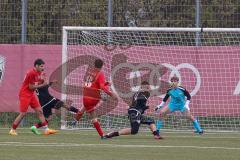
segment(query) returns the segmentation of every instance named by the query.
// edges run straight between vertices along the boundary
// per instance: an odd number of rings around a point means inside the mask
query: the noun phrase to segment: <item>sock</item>
[[[197,120],[196,119],[193,121],[193,125],[197,132],[201,132],[202,130]]]
[[[156,125],[156,129],[159,134],[160,132],[160,130],[163,126],[163,121],[161,120],[157,120]]]
[[[74,117],[76,121],[79,121],[81,118],[83,114],[84,113],[78,112],[77,113]]]
[[[78,109],[72,106],[70,106],[69,111],[76,113],[78,112]]]
[[[119,136],[119,132],[112,132],[106,135],[107,138],[111,138],[114,137]]]
[[[153,131],[153,134],[154,136],[157,135],[159,136],[159,132],[157,131]]]
[[[48,130],[49,128],[48,129],[48,124],[45,120],[45,122],[41,123],[43,129]]]
[[[18,126],[18,124],[14,124],[13,122],[12,126],[12,130],[13,128],[15,131]]]
[[[100,124],[97,120],[96,122],[93,122],[93,124],[97,131],[100,137],[101,136],[102,137],[103,136],[103,132],[101,128]]]
[[[37,123],[33,125],[37,128],[38,128],[42,127],[42,123],[40,122]]]

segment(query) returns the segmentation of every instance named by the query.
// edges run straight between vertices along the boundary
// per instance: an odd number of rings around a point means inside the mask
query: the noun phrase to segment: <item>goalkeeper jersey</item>
[[[171,98],[171,99],[169,103],[171,105],[183,106],[185,103],[185,98],[186,96],[188,101],[189,99],[190,101],[191,97],[188,91],[184,88],[179,86],[180,87],[174,88],[172,88],[167,91],[167,93],[163,99],[164,102],[166,102],[170,96]]]

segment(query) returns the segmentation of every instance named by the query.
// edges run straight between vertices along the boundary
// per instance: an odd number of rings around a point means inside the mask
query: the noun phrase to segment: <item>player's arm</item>
[[[48,82],[46,76],[44,76],[43,81],[43,83],[39,84],[33,84],[35,83],[35,79],[34,75],[29,75],[29,89],[32,90],[33,90],[44,87],[50,84]]]
[[[189,108],[190,100],[191,100],[191,96],[187,90],[185,88],[184,90],[184,94],[187,98],[187,99],[185,103],[185,107],[188,108]]]
[[[50,87],[55,83],[57,83],[57,81],[55,80],[53,81],[52,81],[48,83],[46,83],[48,84],[39,88],[45,87],[49,88]]]
[[[190,101],[191,100],[191,96],[189,92],[185,89],[184,91],[184,95],[188,98],[186,99]]]
[[[29,88],[30,90],[34,90],[45,86],[48,85],[48,84],[44,78],[43,83],[39,84],[35,84],[35,76],[33,75],[29,75]]]
[[[100,73],[99,77],[98,78],[99,83],[100,87],[101,91],[102,90],[110,96],[113,96],[113,94],[109,89],[109,87],[110,83],[105,81],[105,77],[103,73]]]
[[[165,104],[170,96],[169,94],[169,90],[168,90],[160,105],[158,105],[155,109],[155,111],[157,111],[161,109]]]
[[[48,85],[48,83],[43,82],[45,83],[39,84],[38,85],[32,84],[30,82],[29,87],[30,88],[28,89],[33,90],[44,87]]]

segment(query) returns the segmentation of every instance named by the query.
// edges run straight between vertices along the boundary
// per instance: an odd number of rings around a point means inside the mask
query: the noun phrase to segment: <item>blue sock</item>
[[[201,132],[202,130],[197,120],[196,119],[193,121],[193,125],[195,129],[197,132]]]
[[[163,126],[163,121],[161,120],[157,120],[156,123],[156,129],[158,132],[159,134],[160,132],[160,130]]]

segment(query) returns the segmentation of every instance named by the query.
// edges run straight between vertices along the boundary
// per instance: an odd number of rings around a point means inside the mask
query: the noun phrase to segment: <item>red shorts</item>
[[[83,103],[86,110],[86,112],[90,113],[90,112],[94,111],[96,106],[99,102],[100,100],[93,99],[89,98],[83,98]]]
[[[24,96],[19,96],[20,104],[20,112],[27,112],[29,106],[34,109],[35,108],[41,107],[41,106],[38,99],[36,95],[34,95],[30,97]]]

